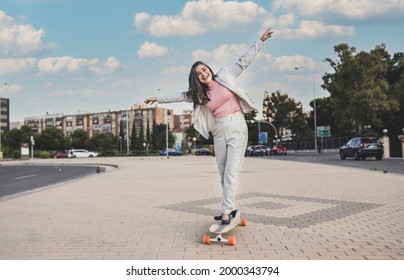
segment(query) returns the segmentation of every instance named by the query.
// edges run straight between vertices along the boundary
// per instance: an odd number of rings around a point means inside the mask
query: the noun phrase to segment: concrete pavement
[[[248,227],[239,227],[231,232],[237,239],[237,246],[231,246],[218,244],[204,245],[201,241],[218,212],[221,195],[215,157],[184,156],[180,157],[126,158],[102,158],[63,160],[37,160],[35,164],[54,162],[104,164],[116,165],[120,167],[91,176],[34,191],[0,199],[0,259],[81,259],[135,259],[139,260],[156,259],[246,259],[305,260],[309,259],[346,260],[357,259],[404,260],[404,176],[376,171],[270,159],[246,158],[240,180],[238,203],[243,215],[249,222]],[[2,164],[16,164],[16,162],[2,162]]]

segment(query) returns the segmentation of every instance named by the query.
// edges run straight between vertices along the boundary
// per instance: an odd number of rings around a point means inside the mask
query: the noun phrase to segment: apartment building
[[[40,133],[47,128],[54,127],[59,128],[57,129],[63,130],[62,121],[64,115],[60,113],[56,114],[49,114],[47,112],[45,116],[29,117],[24,118],[24,125],[28,126],[31,130],[32,131],[36,133]]]
[[[133,112],[129,111],[125,111],[113,111],[93,113],[82,113],[71,115],[65,115],[62,121],[62,128],[63,133],[67,136],[71,135],[74,131],[78,130],[82,130],[87,132],[90,137],[99,134],[108,134],[119,135],[121,127],[121,121],[125,121],[126,123],[127,115],[129,120],[133,119]]]
[[[93,113],[84,113],[80,112],[76,114],[67,115],[61,114],[46,114],[45,116],[27,117],[24,120],[24,124],[29,127],[36,133],[40,133],[46,128],[54,126],[61,130],[67,137],[77,130],[82,130],[87,132],[90,137],[97,134],[111,134],[122,137],[124,141],[128,141],[132,135],[132,130],[134,126],[136,130],[136,135],[140,135],[140,130],[143,126],[144,134],[146,136],[147,125],[152,132],[153,121],[157,124],[169,124],[170,130],[177,132],[184,132],[192,123],[192,111],[184,111],[183,115],[177,116],[173,114],[173,110],[164,108],[154,107],[144,104],[136,104],[129,110],[112,111]]]

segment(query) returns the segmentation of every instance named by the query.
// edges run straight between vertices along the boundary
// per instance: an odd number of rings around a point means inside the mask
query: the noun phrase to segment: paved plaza
[[[187,260],[231,259],[316,260],[358,260],[371,259],[386,260],[404,260],[404,176],[377,171],[271,159],[245,158],[239,189],[238,204],[243,216],[248,219],[248,227],[238,227],[231,233],[237,237],[237,246],[214,243],[210,245],[201,244],[202,238],[213,221],[213,216],[218,215],[221,197],[220,182],[214,157],[183,156],[179,157],[139,157],[43,160],[38,160],[33,164],[102,164],[117,165],[118,169],[109,167],[107,171],[33,191],[0,199],[0,259],[20,260],[25,259],[121,260],[125,259],[146,260],[152,259]],[[19,164],[15,162],[3,162],[0,164]]]

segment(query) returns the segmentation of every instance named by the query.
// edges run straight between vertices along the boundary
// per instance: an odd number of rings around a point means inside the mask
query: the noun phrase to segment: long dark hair
[[[208,68],[211,73],[213,81],[214,79],[215,81],[215,75],[210,67],[205,63],[201,61],[196,61],[192,66],[190,71],[188,80],[189,84],[189,88],[187,93],[186,93],[188,97],[192,98],[194,106],[194,109],[197,105],[201,105],[205,104],[210,101],[210,99],[208,95],[209,88],[207,85],[200,83],[200,82],[196,74],[196,70],[195,70],[198,65],[203,65]]]

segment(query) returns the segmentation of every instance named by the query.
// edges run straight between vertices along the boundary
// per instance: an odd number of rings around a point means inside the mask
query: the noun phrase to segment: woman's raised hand
[[[269,27],[263,34],[260,39],[264,42],[268,39],[272,37],[273,32]]]

